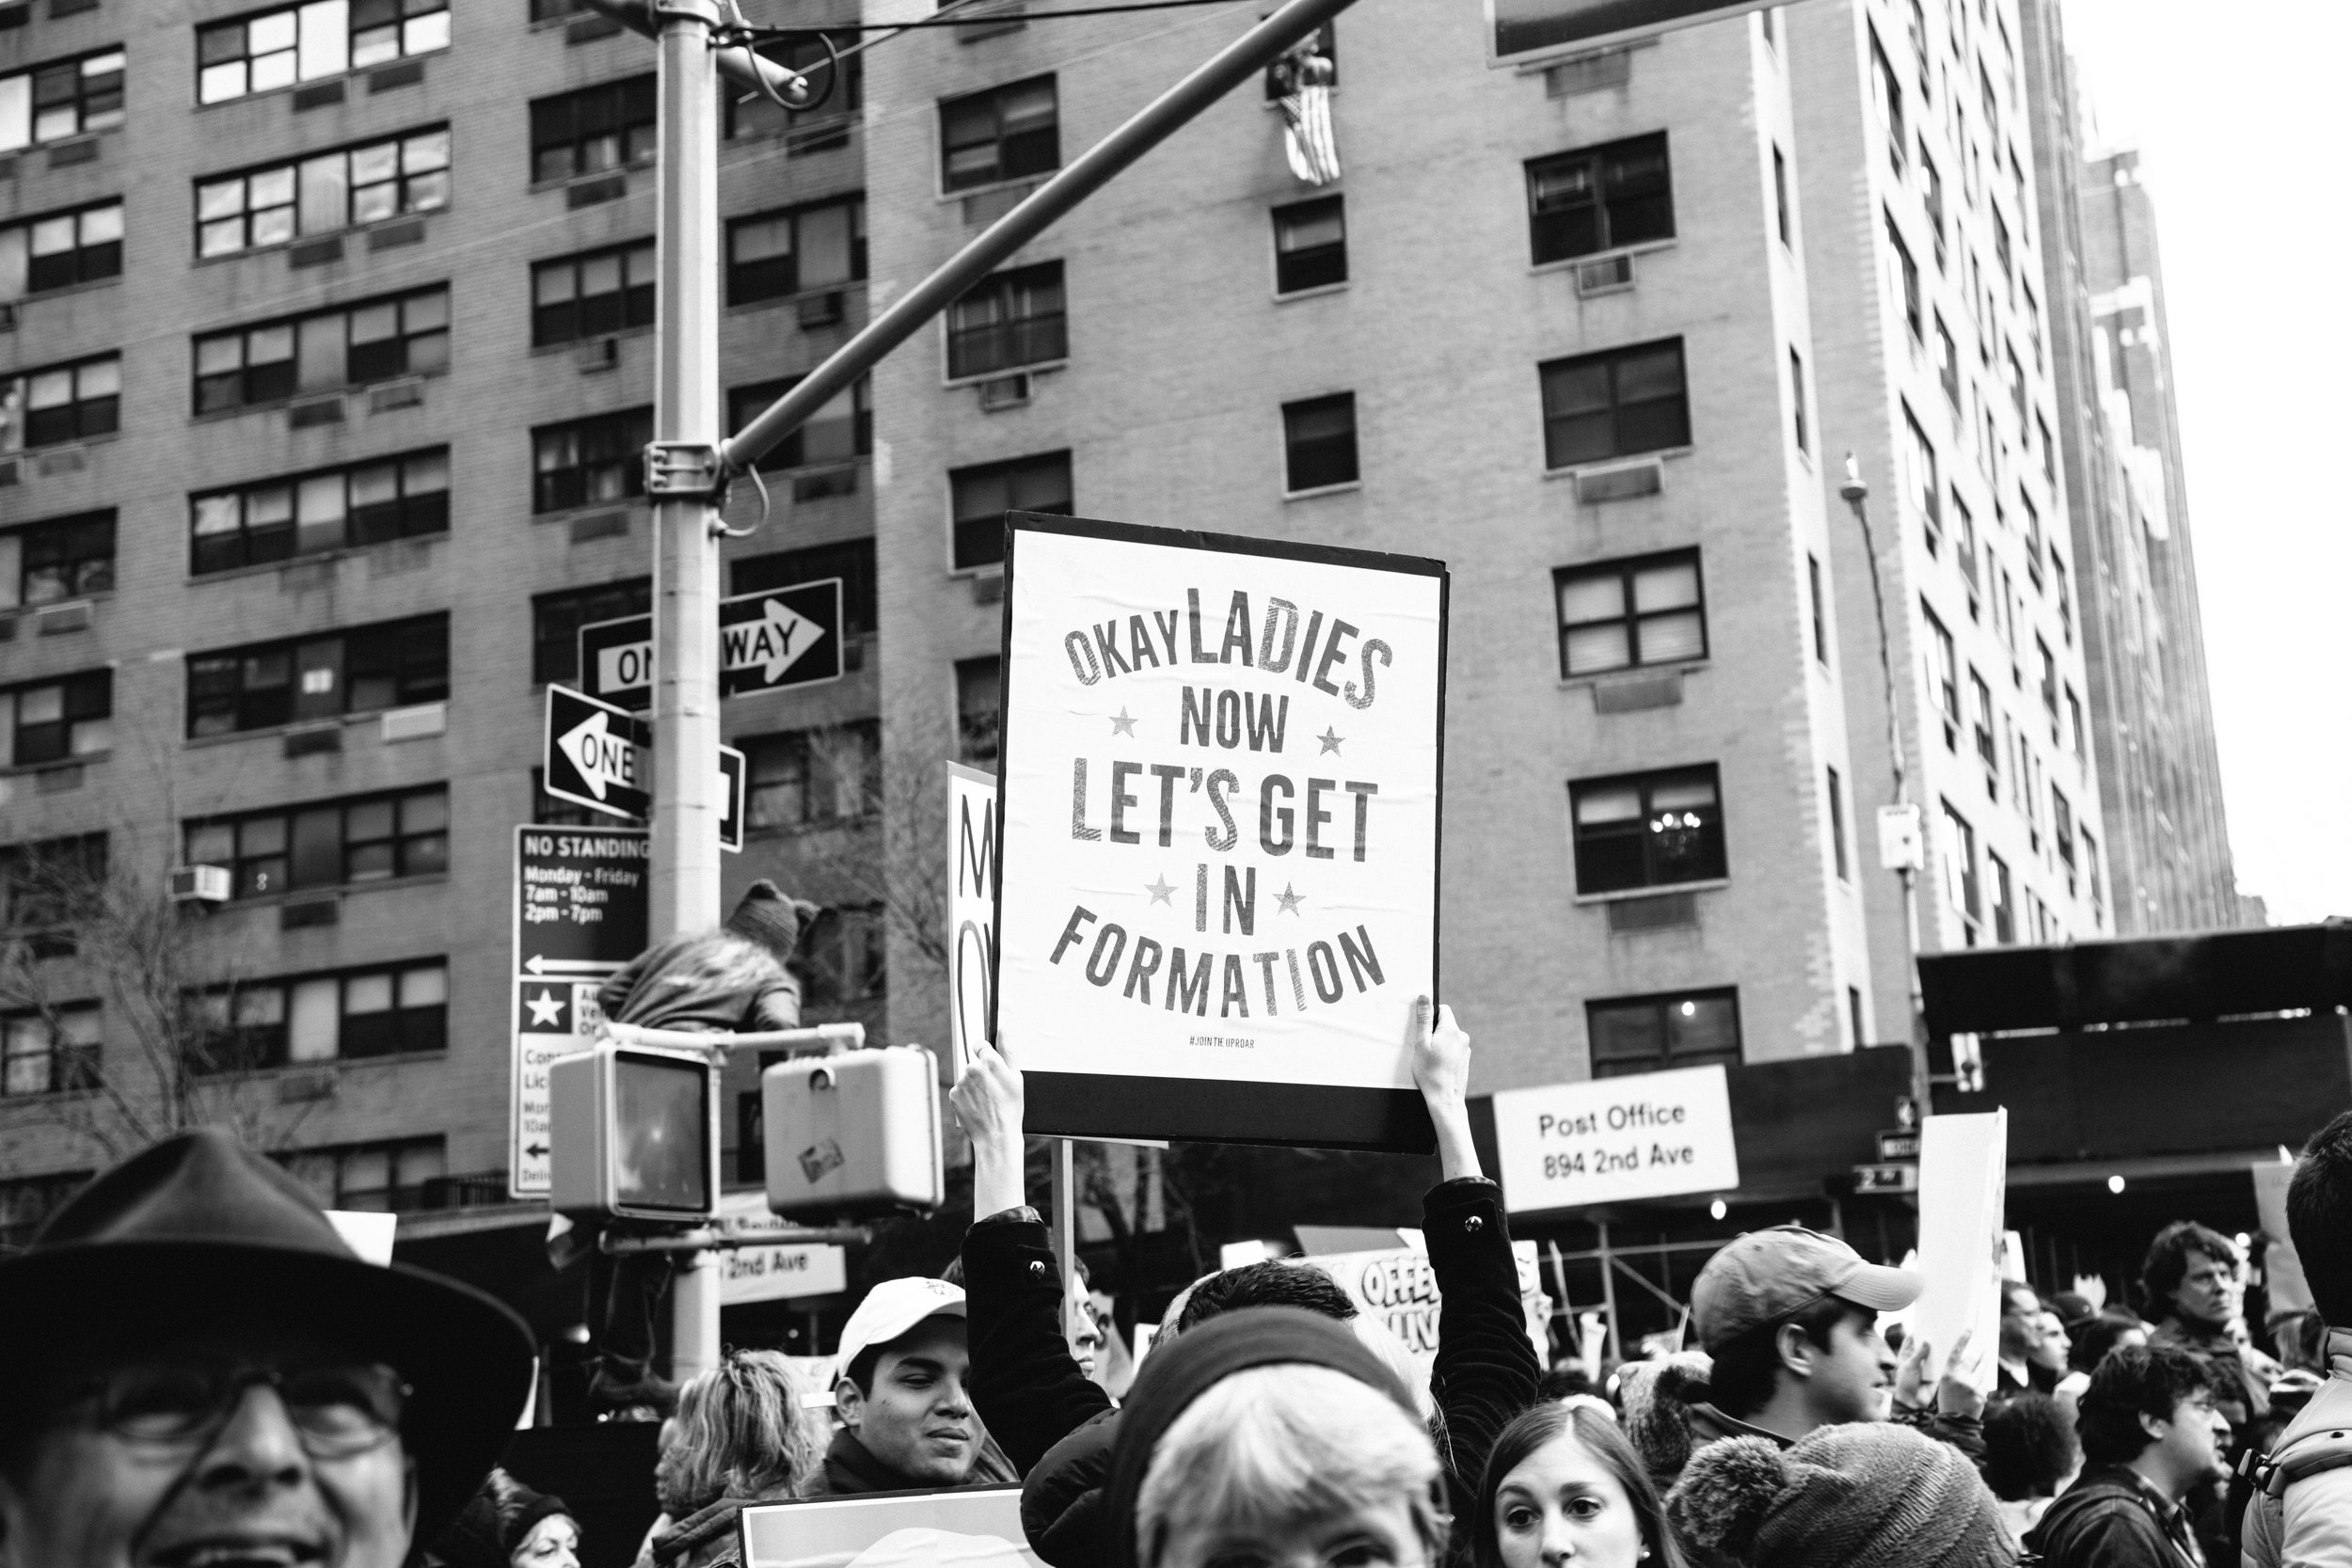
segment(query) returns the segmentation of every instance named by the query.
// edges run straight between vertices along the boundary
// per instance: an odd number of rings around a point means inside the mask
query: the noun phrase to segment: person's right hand
[[[1950,1354],[1947,1357],[1936,1388],[1936,1403],[1939,1414],[1947,1417],[1973,1419],[1981,1418],[1987,1404],[1987,1393],[1969,1381],[1963,1370],[1963,1364],[1972,1338],[1972,1331],[1963,1331],[1956,1338]]]
[[[950,1102],[962,1127],[977,1145],[985,1143],[993,1148],[1019,1147],[1023,1138],[1024,1089],[1022,1075],[989,1041],[975,1041],[970,1048],[970,1063],[950,1090]]]

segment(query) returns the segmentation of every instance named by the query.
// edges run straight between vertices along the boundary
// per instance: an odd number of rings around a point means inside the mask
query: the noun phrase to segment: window
[[[1295,493],[1358,482],[1359,474],[1354,398],[1352,392],[1282,404],[1286,470],[1286,491]]]
[[[554,346],[628,328],[653,325],[655,318],[656,245],[651,240],[535,264],[532,269],[532,341],[535,347]]]
[[[1277,293],[1283,294],[1341,284],[1348,279],[1343,198],[1333,196],[1272,208]]]
[[[4,449],[11,451],[52,446],[115,433],[119,420],[120,360],[119,354],[109,354],[79,361],[26,372],[0,382],[0,430],[5,430]]]
[[[2071,646],[2074,641],[2074,612],[2067,571],[2063,560],[2053,549],[2049,557],[2055,603],[2058,610],[2064,641]]]
[[[1899,177],[1904,170],[1905,138],[1901,84],[1873,27],[1869,39],[1874,104],[1886,130],[1890,166]]]
[[[187,734],[192,739],[441,700],[449,694],[448,614],[440,612],[307,639],[282,641],[187,657]]]
[[[652,437],[652,410],[648,407],[596,416],[533,429],[533,512],[542,514],[575,507],[623,500],[644,495],[644,449]]]
[[[1060,166],[1056,77],[1046,74],[978,93],[942,101],[939,105],[942,143],[943,189],[951,192],[1049,172]]]
[[[2041,587],[2043,579],[2042,560],[2044,545],[2041,515],[2031,499],[2020,490],[2017,498],[2024,515],[2024,531],[2026,547],[2026,562],[2029,576],[2037,588]]]
[[[1546,363],[1538,367],[1542,389],[1547,467],[1556,468],[1689,445],[1691,437],[1682,342],[1676,339]]]
[[[564,19],[588,12],[590,8],[585,0],[531,0],[531,21],[535,24]]]
[[[451,194],[451,135],[446,125],[196,183],[197,247],[199,257],[225,255],[446,207]]]
[[[2054,488],[2058,483],[2055,444],[2047,422],[2038,411],[2033,419],[2038,436],[2045,479]]]
[[[230,867],[235,898],[262,897],[305,888],[336,886],[441,873],[449,867],[449,816],[447,785],[437,784],[419,789],[192,821],[184,825],[184,862]]]
[[[534,100],[531,102],[532,179],[535,183],[605,172],[653,158],[656,151],[656,75],[648,73]]]
[[[1909,0],[1909,39],[1917,69],[1920,94],[1923,103],[1931,100],[1930,60],[1931,56],[1925,14],[1919,0]]]
[[[1827,634],[1822,573],[1818,556],[1808,553],[1807,560],[1810,616],[1816,657],[1825,668],[1830,662],[1829,643]]]
[[[8,765],[22,768],[105,752],[111,746],[112,670],[103,669],[0,689],[0,734],[12,736]]]
[[[1793,345],[1789,353],[1794,435],[1795,444],[1800,452],[1810,453],[1804,361],[1800,353]]]
[[[1775,144],[1772,149],[1775,206],[1778,234],[1783,245],[1793,247],[1792,227],[1787,159],[1781,149]]]
[[[1941,493],[1936,454],[1929,436],[1906,404],[1903,410],[1907,436],[1905,471],[1908,498],[1925,523],[1930,551],[1933,553],[1939,546],[1941,526],[1940,497]]]
[[[0,932],[30,940],[33,958],[71,955],[73,949],[68,929],[104,897],[108,877],[108,834],[102,832],[0,847]]]
[[[103,1006],[95,1001],[0,1015],[0,1099],[80,1091],[99,1087],[103,1024]]]
[[[17,570],[14,582],[0,582],[0,601],[29,605],[52,603],[110,591],[115,585],[117,515],[111,508],[35,523],[0,538],[0,562],[7,562],[11,542],[15,547]]]
[[[2030,283],[2022,285],[2024,307],[2029,341],[2037,372],[2044,367],[2043,331],[2041,308]]]
[[[2007,379],[2013,407],[2017,414],[2022,440],[2026,437],[2030,428],[2028,422],[2028,387],[2021,363],[2012,347],[2005,350]]]
[[[431,1184],[446,1176],[445,1138],[438,1133],[423,1137],[292,1152],[273,1157],[310,1190],[322,1208],[363,1212],[402,1212],[426,1206]]]
[[[1953,744],[1961,720],[1959,680],[1955,645],[1950,633],[1931,609],[1922,600],[1921,611],[1929,635],[1931,666],[1931,698],[1946,726],[1947,744]]]
[[[1525,166],[1533,260],[1538,265],[1631,245],[1672,238],[1675,232],[1666,137],[1662,132],[1606,145],[1529,161]]]
[[[259,405],[307,393],[335,390],[405,376],[443,372],[449,364],[450,293],[444,284],[401,295],[194,339],[194,407],[200,415]]]
[[[437,447],[398,456],[191,496],[191,572],[199,576],[312,554],[448,531],[450,512],[449,448]]]
[[[1851,1046],[1859,1051],[1867,1042],[1867,1035],[1866,1027],[1862,994],[1858,987],[1848,986],[1847,990],[1848,1008]]]
[[[1935,354],[1940,384],[1950,406],[1956,416],[1961,412],[1962,397],[1958,356],[1955,342],[1939,310],[1933,316],[1936,338]]]
[[[2071,803],[2062,791],[2053,785],[2050,791],[2053,825],[2053,835],[2059,857],[2072,871],[2076,866],[2076,857],[2073,810]]]
[[[880,721],[868,719],[830,726],[739,738],[734,743],[744,752],[748,765],[746,816],[749,828],[803,828],[862,818],[880,812],[882,792]]]
[[[248,1071],[315,1061],[363,1058],[446,1050],[448,974],[445,961],[437,960],[290,979],[247,983],[203,992],[190,999],[207,1032],[196,1069],[200,1072]]]
[[[803,293],[834,289],[866,277],[864,198],[855,198],[738,220],[728,228],[728,303],[738,306]]]
[[[116,47],[71,59],[56,61],[0,76],[0,153],[119,126],[125,121],[125,51]]]
[[[201,27],[198,31],[199,103],[209,104],[449,47],[451,40],[449,0],[314,0],[310,3],[252,15],[237,21]]]
[[[872,634],[878,629],[875,538],[867,537],[751,557],[739,557],[729,563],[730,593],[737,595],[837,577],[843,580],[843,638],[853,639]]]
[[[1692,549],[1555,571],[1555,580],[1560,624],[1562,676],[1567,678],[1630,667],[1658,665],[1706,658],[1708,644],[1698,550]]]
[[[808,981],[807,1002],[814,1007],[830,1009],[886,994],[886,922],[881,907],[835,907],[824,909],[812,922],[798,952]]]
[[[2102,886],[2097,844],[2091,832],[2086,827],[2080,833],[2083,855],[2083,868],[2088,884],[2089,895],[2093,906],[2095,920],[2104,920],[2104,891]]]
[[[1923,201],[1931,227],[1934,259],[1940,274],[1947,265],[1947,225],[1943,181],[1940,172],[1931,159],[1923,140],[1917,152],[1923,182]]]
[[[1975,835],[1971,827],[1947,801],[1942,802],[1943,831],[1942,840],[1943,868],[1947,897],[1955,911],[1973,923],[1980,917],[1979,889],[1978,880]]]
[[[2017,925],[2012,879],[2010,866],[1998,854],[1988,849],[1985,858],[1994,941],[2001,944],[2013,943],[2017,939]]]
[[[2015,274],[2009,229],[2000,212],[1996,208],[1992,211],[1996,262],[2002,280],[2005,293],[2013,305],[2015,297]]]
[[[1591,1076],[1603,1078],[1678,1068],[1740,1065],[1740,1038],[1736,990],[1724,990],[1661,996],[1589,1000],[1586,1005]]]
[[[1924,324],[1920,277],[1917,267],[1891,213],[1885,211],[1883,215],[1889,246],[1895,264],[1899,301],[1907,326],[1914,342],[1924,346]]]
[[[1835,870],[1839,880],[1844,881],[1851,879],[1845,804],[1841,779],[1836,768],[1832,767],[1826,769],[1826,793],[1830,835],[1832,840]]]
[[[1969,672],[1970,696],[1970,721],[1976,749],[1989,773],[1997,778],[1998,767],[1994,708],[1989,685],[1972,665]]]
[[[1062,261],[1055,261],[996,273],[974,286],[949,307],[946,323],[947,373],[950,380],[994,374],[1025,366],[1061,360],[1068,356],[1067,321]]]
[[[582,626],[651,612],[651,578],[639,578],[611,584],[537,595],[532,600],[532,679],[535,685],[574,681],[578,673],[578,633]]]
[[[769,451],[756,466],[765,470],[850,463],[873,451],[869,376],[862,378],[827,401],[800,429]],[[791,377],[734,389],[730,394],[730,431],[740,431],[802,378]],[[854,473],[822,488],[804,488],[805,481],[795,483],[795,499],[805,502],[822,495],[854,493]]]
[[[9,300],[118,277],[122,272],[123,202],[119,198],[73,211],[34,218],[0,230],[0,300]]]
[[[953,567],[958,570],[994,563],[1003,560],[1003,517],[1009,510],[1064,515],[1074,515],[1070,452],[1063,451],[950,471]]]
[[[2065,688],[2063,696],[2065,716],[2064,748],[2079,756],[2085,753],[2084,740],[2085,733],[2083,707],[2079,697],[2069,685]]]
[[[1716,768],[1711,766],[1570,784],[1578,894],[1587,895],[1724,879],[1727,873]]]
[[[967,764],[993,768],[998,756],[1002,708],[1000,661],[997,655],[958,661],[954,667],[960,759]]]
[[[1958,563],[1968,588],[1972,615],[1976,612],[1979,584],[1979,565],[1977,534],[1971,514],[1955,487],[1950,497]]]

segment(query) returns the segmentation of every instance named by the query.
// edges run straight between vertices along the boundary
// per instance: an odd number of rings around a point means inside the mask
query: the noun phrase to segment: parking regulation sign
[[[546,793],[596,811],[618,816],[643,817],[648,814],[651,799],[650,725],[625,709],[552,684],[547,689],[543,764]]]
[[[832,578],[723,598],[717,609],[721,643],[721,695],[729,696],[830,682],[843,675],[843,580]],[[652,615],[641,614],[586,625],[578,632],[580,678],[585,694],[633,711],[650,707],[655,664]]]

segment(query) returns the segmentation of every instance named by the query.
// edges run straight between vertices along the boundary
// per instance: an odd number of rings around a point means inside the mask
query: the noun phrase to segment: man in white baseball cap
[[[802,1497],[820,1497],[914,1489],[944,1489],[1010,1482],[1019,1480],[988,1440],[969,1397],[965,1295],[961,1287],[939,1279],[909,1276],[882,1281],[872,1289],[842,1329],[836,1361],[835,1402],[842,1425],[828,1449],[824,1464],[803,1486]]]

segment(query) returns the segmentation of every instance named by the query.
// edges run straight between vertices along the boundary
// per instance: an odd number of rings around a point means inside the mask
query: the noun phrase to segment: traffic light
[[[550,1106],[549,1160],[552,1207],[560,1212],[692,1223],[711,1218],[719,1192],[716,1069],[702,1053],[606,1043],[554,1059],[548,1066]]]
[[[944,1201],[937,1069],[930,1052],[911,1046],[793,1059],[770,1067],[761,1075],[768,1208],[803,1222],[869,1218],[900,1212],[930,1213]]]

